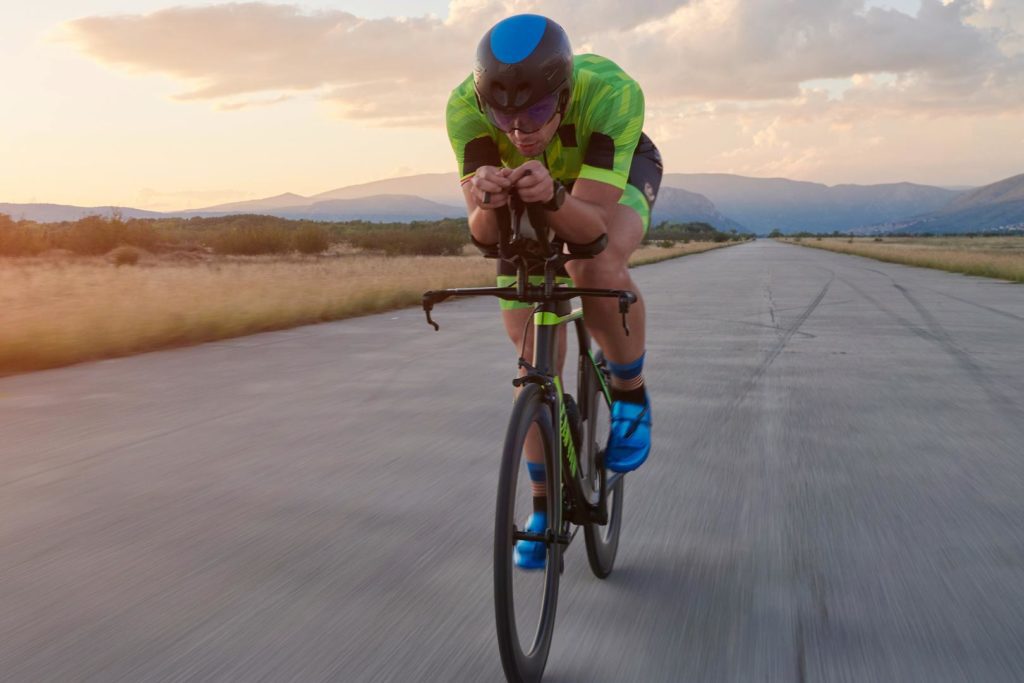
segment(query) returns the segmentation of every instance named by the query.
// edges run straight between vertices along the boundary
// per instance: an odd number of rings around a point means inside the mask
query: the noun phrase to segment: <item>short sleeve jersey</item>
[[[568,108],[557,132],[541,156],[553,177],[567,184],[580,178],[598,181],[624,189],[628,179],[633,154],[641,134],[644,116],[644,97],[639,85],[612,61],[596,55],[585,54],[574,56],[574,85]],[[490,165],[518,166],[527,161],[502,132],[492,125],[477,105],[472,74],[452,92],[447,105],[447,130],[459,167],[460,180],[469,177],[481,166]]]

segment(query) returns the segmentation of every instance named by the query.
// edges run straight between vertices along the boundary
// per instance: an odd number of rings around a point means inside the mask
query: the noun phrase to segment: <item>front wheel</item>
[[[584,413],[583,418],[581,460],[583,464],[583,480],[588,489],[587,494],[595,504],[600,496],[603,451],[610,428],[610,406],[605,390],[610,380],[603,356],[599,350],[595,355],[593,364],[585,358],[580,378],[580,391]],[[606,524],[588,523],[584,525],[584,535],[589,565],[595,576],[603,579],[610,575],[613,569],[618,547],[622,520],[624,476],[606,472],[608,478],[614,481],[606,492],[608,517]]]
[[[546,665],[554,627],[561,562],[561,545],[554,539],[561,527],[560,471],[556,464],[557,450],[551,407],[544,401],[543,389],[531,383],[523,389],[515,403],[506,436],[497,492],[494,549],[494,587],[497,636],[503,669],[509,681],[539,681]],[[514,565],[515,533],[525,531],[526,521],[533,509],[533,496],[525,462],[528,444],[534,453],[542,450],[545,464],[545,485],[548,528],[544,569],[524,570]]]

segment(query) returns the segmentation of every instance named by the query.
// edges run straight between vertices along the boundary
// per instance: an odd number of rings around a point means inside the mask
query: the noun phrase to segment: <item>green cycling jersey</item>
[[[573,89],[566,112],[556,134],[538,159],[543,160],[553,178],[569,185],[577,179],[595,180],[625,190],[621,203],[632,206],[643,216],[647,211],[642,194],[627,184],[634,152],[641,135],[644,116],[644,96],[638,84],[611,60],[593,54],[575,55]],[[499,166],[517,167],[527,161],[502,132],[492,125],[477,104],[472,74],[451,92],[446,111],[447,130],[459,167],[460,179],[465,180],[481,166]]]

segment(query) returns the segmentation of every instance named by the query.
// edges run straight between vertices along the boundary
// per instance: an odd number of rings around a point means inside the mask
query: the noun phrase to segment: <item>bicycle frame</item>
[[[636,295],[631,291],[567,287],[556,284],[556,275],[563,264],[573,259],[590,258],[605,246],[605,236],[592,245],[568,245],[557,239],[551,240],[541,212],[518,201],[513,197],[512,208],[507,210],[507,220],[499,220],[500,241],[496,248],[483,247],[486,256],[504,259],[517,267],[517,280],[514,286],[502,287],[464,288],[430,291],[423,295],[422,304],[428,322],[438,331],[440,326],[430,317],[433,306],[451,297],[494,296],[502,299],[536,304],[533,315],[534,333],[534,356],[531,362],[520,357],[519,366],[526,372],[512,381],[517,388],[532,382],[540,386],[552,411],[557,433],[557,459],[562,465],[569,505],[567,519],[578,525],[588,522],[602,524],[608,523],[607,491],[616,484],[621,474],[608,477],[602,462],[597,463],[600,479],[598,501],[590,501],[581,488],[579,461],[563,397],[564,392],[556,358],[558,327],[575,322],[580,352],[578,386],[582,388],[585,374],[590,371],[597,376],[605,402],[611,403],[610,391],[590,348],[590,338],[584,326],[582,307],[566,312],[569,299],[587,296],[614,298],[618,300],[623,326],[628,336],[627,315],[631,304],[636,302]],[[529,271],[542,259],[544,267],[544,282],[540,285],[530,284]],[[521,235],[521,220],[527,215],[536,233],[536,240],[529,240]],[[517,531],[514,537],[518,540],[548,541],[544,536]],[[557,541],[566,545],[571,541],[571,536],[560,534]],[[581,412],[590,406],[580,405]]]

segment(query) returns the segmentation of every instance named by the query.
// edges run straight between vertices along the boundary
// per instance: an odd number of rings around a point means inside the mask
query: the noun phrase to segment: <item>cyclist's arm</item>
[[[567,195],[564,203],[558,210],[547,214],[550,225],[560,237],[569,242],[580,244],[590,243],[607,233],[623,190],[607,183],[580,178],[574,184],[572,193]]]
[[[632,158],[642,131],[645,107],[643,93],[636,81],[619,72],[583,104],[586,118],[591,129],[582,166],[571,192],[560,209],[548,213],[549,222],[558,234],[568,241],[578,243],[588,243],[607,233],[612,223],[628,179]],[[545,201],[552,194],[549,189],[544,196]]]
[[[486,166],[477,169],[474,174],[463,181],[462,186],[467,212],[470,231],[473,237],[477,242],[488,245],[498,244],[499,234],[497,215],[494,209],[507,204],[508,198],[507,191],[511,184],[507,177],[510,169]],[[482,202],[486,197],[487,203]]]
[[[623,189],[612,184],[580,177],[574,184],[572,192],[557,211],[547,213],[549,224],[560,237],[569,242],[580,244],[590,243],[607,233]],[[521,198],[528,202],[546,203],[552,199],[554,192],[551,177],[546,167],[538,161],[531,160],[514,170],[510,177],[515,183]]]

